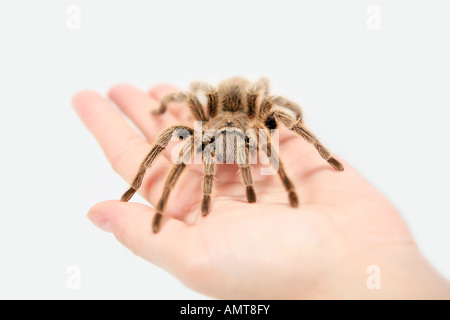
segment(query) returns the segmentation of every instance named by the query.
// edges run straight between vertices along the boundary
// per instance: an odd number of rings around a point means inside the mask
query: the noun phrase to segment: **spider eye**
[[[275,118],[271,115],[269,115],[266,120],[265,122],[265,126],[270,129],[273,130],[271,129],[276,129],[277,127],[277,123]]]

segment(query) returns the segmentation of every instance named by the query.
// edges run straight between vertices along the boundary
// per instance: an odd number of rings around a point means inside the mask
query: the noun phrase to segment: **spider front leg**
[[[153,162],[160,153],[164,150],[171,139],[173,134],[176,132],[180,135],[179,136],[192,135],[194,130],[186,126],[176,125],[177,126],[172,126],[166,129],[158,136],[154,145],[150,152],[142,162],[136,175],[132,183],[130,188],[125,192],[121,198],[121,201],[127,202],[134,195],[141,185],[146,171],[149,167],[150,168]]]
[[[169,196],[180,176],[186,167],[186,163],[188,163],[190,159],[194,146],[194,139],[191,135],[191,139],[185,142],[176,163],[172,167],[164,183],[163,192],[160,199],[155,208],[156,212],[152,222],[152,231],[156,234],[160,229],[161,225],[164,211],[165,211],[167,203]]]
[[[278,170],[278,174],[284,187],[288,193],[289,202],[291,207],[298,207],[299,203],[298,197],[296,192],[295,189],[294,185],[287,175],[285,169],[284,170],[284,165],[281,160],[282,159],[279,159]]]
[[[263,127],[261,132],[266,134],[259,136],[263,139],[261,148],[265,153],[270,160],[272,167],[276,169],[282,183],[285,189],[288,193],[289,202],[291,207],[298,207],[299,203],[298,197],[294,185],[286,173],[284,165],[279,155],[273,147],[269,138],[272,135],[265,133],[267,132]]]
[[[248,203],[252,203],[256,202],[256,194],[254,190],[252,176],[250,168],[249,160],[250,154],[249,148],[249,144],[245,142],[245,146],[236,146],[236,157],[237,163],[240,169],[243,180],[246,187],[246,195]]]
[[[209,214],[211,207],[211,196],[216,167],[214,146],[212,144],[208,144],[203,152],[203,169],[204,173],[203,188],[203,198],[201,206],[202,216],[205,216]]]
[[[277,168],[277,172],[284,187],[288,194],[288,196],[289,202],[291,207],[298,207],[299,203],[298,197],[294,185],[287,175],[286,171],[285,170],[284,165],[278,154],[277,154],[273,148],[271,148],[271,153],[270,157],[272,165],[272,166]],[[275,160],[276,164],[274,165]]]
[[[339,171],[343,171],[344,167],[338,160],[331,156],[330,152],[327,150],[315,136],[315,135],[301,124],[296,124],[292,130],[301,136],[310,143],[312,143],[323,159],[324,159],[335,169]]]
[[[324,159],[335,169],[339,171],[343,171],[344,167],[339,161],[332,157],[330,153],[322,144],[314,134],[304,126],[301,119],[297,120],[285,112],[280,110],[271,111],[264,122],[269,125],[276,126],[276,122],[279,121],[289,129],[293,131],[299,135],[314,146],[321,156]]]

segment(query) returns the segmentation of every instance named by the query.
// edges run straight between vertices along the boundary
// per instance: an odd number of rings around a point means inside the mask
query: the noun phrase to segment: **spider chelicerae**
[[[250,169],[251,157],[257,151],[263,149],[276,169],[282,183],[288,194],[289,203],[293,207],[297,207],[299,202],[294,185],[288,177],[281,160],[271,142],[272,131],[280,124],[291,130],[313,145],[322,157],[336,170],[343,171],[344,167],[339,161],[332,157],[330,153],[320,142],[313,133],[304,126],[301,109],[299,105],[283,97],[269,95],[269,82],[266,77],[252,83],[238,76],[221,82],[217,87],[201,82],[192,83],[188,92],[174,92],[164,96],[159,109],[153,111],[154,115],[164,113],[171,102],[185,102],[193,119],[201,122],[201,126],[195,129],[184,125],[171,126],[160,133],[149,153],[142,162],[130,188],[122,196],[121,201],[127,201],[134,195],[141,185],[146,171],[152,164],[155,159],[166,147],[173,137],[178,137],[184,140],[182,148],[165,181],[162,195],[155,208],[156,212],[152,222],[152,229],[155,233],[160,230],[162,219],[170,193],[181,174],[195,154],[201,154],[204,174],[201,210],[203,217],[210,213],[212,187],[217,163],[235,163],[239,166],[246,192],[248,203],[257,202]],[[206,104],[201,102],[200,97],[206,98]]]

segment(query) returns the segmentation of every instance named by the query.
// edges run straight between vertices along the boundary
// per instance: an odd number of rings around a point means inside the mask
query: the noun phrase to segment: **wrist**
[[[309,299],[450,299],[450,283],[428,263],[414,244],[401,244],[381,247],[377,250],[369,250],[355,255],[341,264],[322,282],[320,287],[309,295]]]

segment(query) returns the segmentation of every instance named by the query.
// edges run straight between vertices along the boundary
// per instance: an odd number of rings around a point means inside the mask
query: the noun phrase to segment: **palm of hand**
[[[169,271],[189,286],[208,295],[224,298],[278,298],[307,295],[335,276],[345,260],[382,245],[414,241],[398,212],[384,197],[350,166],[344,162],[345,172],[336,172],[320,157],[312,146],[298,137],[281,131],[280,152],[291,180],[295,183],[300,200],[300,208],[289,207],[286,193],[276,175],[260,175],[258,165],[253,170],[257,203],[248,204],[245,199],[245,189],[234,165],[218,165],[217,180],[213,192],[211,214],[201,218],[200,210],[202,174],[201,165],[190,165],[169,198],[165,221],[159,234],[151,234],[152,208],[140,204],[109,201],[98,204],[91,209],[90,218],[98,225],[106,224],[119,240],[137,254]],[[105,99],[92,92],[83,92],[74,97],[74,105],[83,120],[96,137],[116,171],[130,182],[150,146],[133,131]],[[151,143],[160,130],[174,123],[179,123],[182,112],[179,106],[175,106],[171,114],[154,117],[149,112],[158,106],[160,97],[169,90],[163,86],[154,88],[149,96],[130,86],[116,86],[110,93],[110,97],[137,126]],[[171,165],[167,151],[164,156],[160,156],[148,171],[139,192],[151,203],[156,203],[161,193],[164,178]]]

